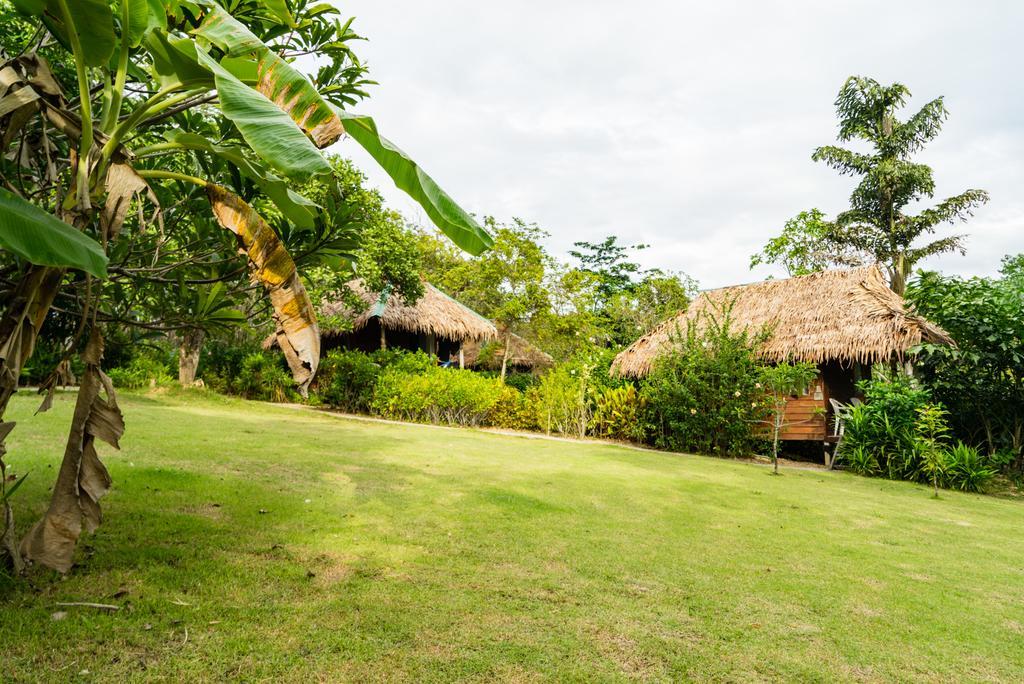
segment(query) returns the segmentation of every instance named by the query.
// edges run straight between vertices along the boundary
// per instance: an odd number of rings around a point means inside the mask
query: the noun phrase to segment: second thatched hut
[[[341,347],[368,352],[383,348],[402,348],[410,350],[420,350],[438,357],[442,361],[459,358],[465,344],[498,339],[498,332],[493,323],[447,295],[429,283],[424,283],[424,295],[413,305],[408,305],[398,297],[385,292],[374,292],[367,289],[360,280],[353,280],[347,285],[366,306],[362,311],[352,311],[343,300],[323,306],[323,313],[329,316],[341,315],[353,321],[351,329],[323,329],[322,334],[324,351]]]

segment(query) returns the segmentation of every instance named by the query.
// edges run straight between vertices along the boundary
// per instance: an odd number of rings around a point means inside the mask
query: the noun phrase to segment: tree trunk
[[[117,448],[124,429],[124,424],[111,381],[99,368],[103,353],[103,336],[99,328],[93,326],[87,345],[81,356],[85,369],[79,389],[65,452],[47,512],[29,531],[21,542],[20,551],[23,557],[63,573],[70,569],[77,540],[82,530],[93,532],[102,520],[98,500],[110,489],[111,479],[95,448],[95,441],[99,439]]]
[[[40,330],[63,278],[64,270],[56,268],[33,266],[19,282],[0,320],[0,478],[5,478],[6,468],[2,458],[6,454],[5,438],[14,427],[14,423],[5,423],[2,419],[12,395],[16,392],[20,373],[26,361],[31,357]],[[8,501],[4,502],[2,511],[3,529],[0,535],[0,558],[5,556],[9,558],[8,564],[18,573],[22,568],[22,559],[14,537],[14,517]]]
[[[202,345],[206,333],[201,329],[190,329],[182,332],[179,348],[179,383],[184,387],[191,386],[195,381]]]
[[[382,323],[380,329],[380,350],[384,351],[387,347],[386,338],[386,332]]]
[[[506,333],[502,357],[501,372],[500,377],[503,384],[505,380],[507,371],[507,365],[510,349],[510,343],[511,333],[510,331]]]
[[[773,472],[776,476],[779,474],[778,467],[778,451],[780,428],[780,413],[778,408],[776,408],[773,430],[773,453],[772,457],[773,467]]]

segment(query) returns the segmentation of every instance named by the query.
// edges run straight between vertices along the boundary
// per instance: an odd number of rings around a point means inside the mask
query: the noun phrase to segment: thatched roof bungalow
[[[494,370],[500,368],[504,352],[505,340],[509,340],[508,368],[526,372],[537,372],[554,366],[553,358],[519,335],[514,334],[506,335],[504,330],[499,329],[498,339],[494,341],[468,341],[463,345],[465,365],[469,367],[480,367]]]
[[[732,326],[743,326],[750,331],[769,330],[771,335],[760,349],[761,356],[770,363],[789,360],[817,363],[821,374],[806,396],[791,400],[786,422],[793,422],[784,439],[826,439],[830,398],[845,403],[856,395],[855,382],[870,373],[871,364],[903,361],[908,349],[924,342],[953,344],[947,333],[909,310],[902,298],[891,290],[877,265],[847,270],[832,270],[809,275],[723,288],[704,292],[684,311],[659,325],[618,355],[611,366],[612,373],[636,378],[649,373],[659,355],[671,346],[677,331],[684,331],[690,322],[701,322],[701,313],[731,304]]]
[[[327,328],[321,331],[325,350],[338,347],[370,351],[386,347],[398,347],[412,350],[419,349],[445,360],[458,355],[464,343],[497,339],[498,332],[493,323],[447,295],[429,283],[424,282],[424,294],[414,305],[407,305],[398,296],[369,291],[359,279],[348,282],[348,286],[366,305],[365,309],[357,312],[349,309],[343,300],[323,306],[323,313],[329,316],[340,315],[353,319],[353,327],[349,330]]]

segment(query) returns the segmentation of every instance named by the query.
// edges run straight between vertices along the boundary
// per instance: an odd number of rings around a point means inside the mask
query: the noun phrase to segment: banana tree
[[[162,255],[175,250],[192,254],[180,263],[195,263],[198,240],[181,238],[163,219],[183,197],[206,201],[211,219],[232,237],[238,254],[244,256],[252,283],[262,286],[272,307],[277,339],[301,391],[312,381],[319,359],[319,333],[313,308],[291,255],[258,206],[299,227],[311,227],[322,208],[293,191],[294,183],[331,174],[323,150],[347,134],[373,157],[454,243],[475,255],[490,246],[491,238],[414,161],[381,135],[372,119],[346,110],[365,95],[365,71],[348,47],[357,37],[331,6],[279,0],[236,0],[225,6],[209,0],[14,0],[33,39],[0,67],[0,158],[4,186],[0,193],[0,258],[9,283],[0,320],[0,418],[50,310],[75,311],[81,320],[64,356],[83,346],[84,369],[66,449],[48,511],[17,544],[12,512],[5,496],[2,547],[16,570],[24,558],[62,571],[69,569],[78,535],[100,523],[99,499],[112,483],[95,450],[97,438],[116,447],[124,426],[113,385],[101,369],[104,321],[111,319],[112,297],[131,295],[124,267],[109,273],[109,260],[134,259],[172,279]],[[295,59],[312,51],[325,62],[311,79],[297,68]],[[0,421],[0,467],[3,471],[3,440],[14,426]],[[223,241],[209,238],[209,248],[223,248]],[[215,122],[220,135],[209,136],[210,121]]]

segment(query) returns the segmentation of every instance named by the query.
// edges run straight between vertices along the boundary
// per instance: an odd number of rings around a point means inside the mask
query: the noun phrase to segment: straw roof
[[[668,348],[677,330],[685,332],[688,321],[700,320],[700,313],[732,302],[733,330],[741,326],[753,332],[767,329],[773,332],[759,353],[766,361],[779,362],[789,360],[819,363],[829,360],[864,363],[885,362],[895,358],[901,360],[908,349],[923,342],[954,344],[947,333],[909,310],[902,298],[891,290],[878,267],[871,266],[848,270],[832,270],[804,276],[723,288],[702,293],[687,310],[664,322],[618,355],[612,365],[612,373],[629,376],[647,375],[660,352]]]
[[[515,366],[532,369],[548,368],[554,365],[553,358],[522,337],[513,333],[510,337],[509,356],[507,362],[509,366]],[[505,335],[504,331],[500,331],[498,340],[487,344],[488,350],[485,360],[485,364],[496,368],[500,367],[502,357],[504,353],[504,345]],[[467,366],[476,366],[480,361],[481,353],[484,349],[484,343],[480,341],[468,341],[463,345],[464,359]]]
[[[454,340],[488,340],[497,338],[497,329],[490,321],[445,294],[429,283],[424,282],[424,294],[413,306],[406,305],[400,297],[368,291],[360,279],[349,281],[348,287],[365,302],[367,308],[354,318],[352,331],[357,331],[365,327],[372,318],[379,318],[384,329],[429,334]],[[328,315],[350,314],[343,301],[323,305],[323,312]],[[324,330],[324,336],[343,334],[350,331]]]

